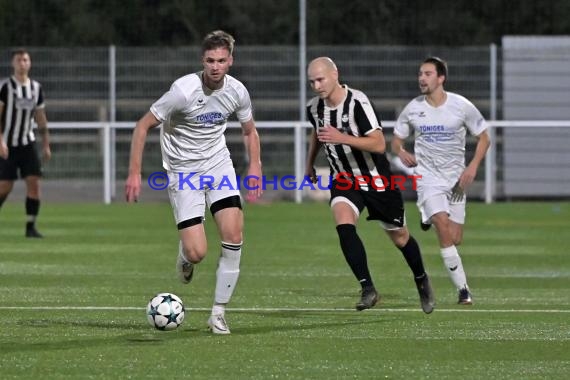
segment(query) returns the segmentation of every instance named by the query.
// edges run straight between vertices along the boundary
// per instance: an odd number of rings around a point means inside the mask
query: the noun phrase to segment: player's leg
[[[213,307],[208,324],[213,333],[220,334],[229,334],[230,332],[225,319],[225,310],[226,306],[230,301],[236,287],[239,278],[243,239],[242,233],[243,229],[243,214],[241,208],[241,201],[239,196],[236,195],[214,202],[210,208],[214,216],[221,240],[221,250],[216,273],[216,282]]]
[[[364,204],[358,192],[353,190],[343,191],[339,191],[337,186],[333,185],[331,192],[331,207],[342,252],[355,277],[361,286],[361,296],[355,307],[360,311],[373,307],[379,301],[379,295],[374,286],[368,266],[366,250],[356,230],[356,224]]]
[[[453,208],[455,209],[454,215],[458,220],[462,209],[464,213],[464,206],[450,206],[446,195],[442,194],[427,199],[424,203],[422,212],[427,215],[431,215],[430,218],[435,227],[440,247],[440,251],[444,264],[449,275],[459,294],[459,303],[464,304],[471,304],[472,301],[462,261],[455,244],[454,227],[457,222],[450,221],[450,214]]]
[[[168,193],[179,235],[179,246],[176,264],[176,268],[180,281],[184,283],[189,283],[193,277],[194,271],[194,265],[202,261],[207,252],[207,243],[205,231],[203,225],[206,201],[204,191],[200,190],[191,190],[190,188],[178,186],[179,177],[177,173],[173,172],[168,172],[169,182]],[[194,188],[198,189],[198,183],[194,184]]]
[[[9,156],[8,159],[0,158],[0,209],[10,193],[13,189],[14,183],[17,178],[17,169],[15,165],[11,156]]]
[[[35,144],[30,144],[17,150],[16,157],[16,163],[20,168],[21,175],[25,180],[27,190],[25,203],[26,215],[26,237],[37,238],[43,237],[36,229],[36,222],[40,208],[40,179],[42,174],[41,163],[39,156],[36,150]]]
[[[410,233],[406,225],[406,220],[403,199],[400,191],[387,190],[383,192],[370,192],[365,194],[365,201],[369,214],[368,220],[379,220],[381,226],[385,231],[395,246],[400,250],[413,274],[415,283],[419,294],[422,310],[426,313],[431,313],[435,305],[435,301],[429,278],[425,270],[419,245]]]
[[[42,238],[43,236],[36,230],[36,221],[39,213],[40,205],[40,177],[35,175],[25,177],[25,181],[27,190],[25,203],[26,217],[26,229],[25,236],[31,238]]]
[[[243,218],[242,205],[234,168],[232,162],[228,161],[208,172],[216,179],[211,189],[207,193],[207,202],[216,223],[221,242],[221,250],[216,273],[216,283],[214,295],[214,302],[208,324],[211,331],[216,334],[226,334],[230,333],[225,317],[225,309],[233,295],[239,278],[243,239]]]

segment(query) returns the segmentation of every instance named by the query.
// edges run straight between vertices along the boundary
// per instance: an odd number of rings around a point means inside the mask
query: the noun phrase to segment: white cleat
[[[224,315],[220,314],[221,315],[211,315],[208,320],[208,326],[210,331],[215,334],[225,335],[230,334],[230,331],[225,320]]]

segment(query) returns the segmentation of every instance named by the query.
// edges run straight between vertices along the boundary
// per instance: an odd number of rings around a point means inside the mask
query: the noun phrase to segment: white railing
[[[112,202],[116,185],[115,156],[116,158],[115,130],[122,129],[132,129],[136,122],[50,122],[49,126],[51,130],[63,129],[92,129],[100,131],[103,160],[103,190],[103,203],[108,204]],[[570,128],[570,119],[560,121],[490,121],[491,145],[485,161],[484,180],[484,199],[487,204],[495,201],[497,192],[497,141],[494,137],[498,128]],[[256,121],[257,129],[292,129],[294,138],[294,174],[296,178],[301,178],[304,173],[306,151],[307,147],[306,140],[307,130],[312,128],[309,122],[286,121]],[[295,190],[295,202],[300,203],[304,199],[302,190]],[[383,121],[383,127],[388,130],[394,128],[395,121]],[[230,128],[239,128],[239,123],[233,122],[228,124]],[[540,145],[540,141],[536,141],[537,149],[549,149]],[[566,162],[559,165],[568,165],[570,162]],[[389,138],[391,131],[386,131]]]

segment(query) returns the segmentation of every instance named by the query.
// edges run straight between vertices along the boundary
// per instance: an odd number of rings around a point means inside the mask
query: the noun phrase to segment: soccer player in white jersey
[[[221,241],[221,253],[217,267],[214,302],[207,326],[214,334],[230,334],[225,318],[225,308],[233,293],[239,277],[242,242],[243,218],[241,200],[236,175],[224,135],[230,115],[235,113],[240,123],[249,158],[248,181],[249,196],[257,197],[261,195],[261,175],[260,144],[252,113],[250,97],[246,88],[241,82],[227,74],[233,62],[234,38],[226,32],[218,30],[207,34],[202,43],[202,55],[203,71],[184,76],[176,80],[168,91],[150,107],[149,111],[138,121],[133,133],[130,157],[129,173],[125,188],[127,202],[137,202],[141,189],[141,170],[143,150],[148,130],[162,124],[160,139],[164,167],[168,174],[169,182],[168,191],[180,237],[179,252],[176,266],[181,282],[189,283],[193,276],[194,266],[203,260],[207,252],[207,242],[204,227],[205,207],[208,207],[217,225]]]
[[[487,151],[490,143],[486,122],[481,114],[473,104],[465,98],[457,94],[445,91],[444,86],[447,76],[447,63],[436,57],[429,57],[421,64],[418,75],[419,87],[422,95],[412,100],[404,109],[397,120],[391,145],[393,153],[397,155],[407,167],[414,167],[416,174],[422,176],[417,182],[417,203],[421,216],[422,229],[427,230],[433,224],[436,230],[442,258],[449,275],[458,292],[458,304],[471,305],[473,301],[457,246],[462,242],[466,200],[465,192],[476,176],[477,170]],[[467,131],[478,139],[474,155],[469,164],[465,166],[465,148]],[[404,141],[412,132],[415,138],[414,155],[404,149]]]
[[[429,279],[424,267],[419,246],[406,227],[404,205],[400,190],[391,183],[392,179],[388,161],[385,154],[386,145],[382,129],[371,102],[363,92],[340,84],[338,70],[333,61],[327,57],[320,57],[312,60],[308,67],[308,77],[311,87],[318,96],[310,100],[307,106],[307,116],[314,128],[310,144],[305,175],[316,183],[318,179],[313,166],[319,150],[323,147],[329,163],[333,180],[330,191],[331,197],[330,204],[341,248],[346,261],[361,287],[361,296],[355,307],[359,311],[371,308],[378,302],[379,296],[374,284],[368,267],[366,250],[356,230],[356,224],[365,207],[368,211],[368,220],[376,220],[401,252],[413,274],[422,309],[426,313],[432,313],[435,302]],[[378,184],[374,179],[383,176],[389,183]],[[356,178],[368,178],[368,183],[362,182]]]

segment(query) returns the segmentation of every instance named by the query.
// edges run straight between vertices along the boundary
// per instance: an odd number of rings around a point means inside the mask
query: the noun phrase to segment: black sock
[[[416,278],[422,277],[425,273],[425,269],[423,263],[419,246],[411,234],[408,241],[404,247],[398,247],[402,253],[408,265]]]
[[[356,227],[351,224],[341,224],[336,227],[340,242],[341,248],[347,262],[356,278],[363,288],[374,286],[368,268],[366,253],[364,246],[356,231]]]
[[[27,225],[26,223],[27,228],[33,227],[35,224],[35,220],[39,212],[40,203],[39,199],[35,199],[27,197],[26,198],[25,205],[26,213],[28,220]]]

